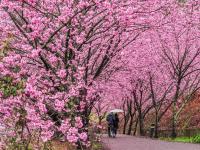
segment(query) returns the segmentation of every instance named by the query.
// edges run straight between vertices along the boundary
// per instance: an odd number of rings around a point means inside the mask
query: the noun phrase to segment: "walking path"
[[[119,135],[115,138],[109,138],[105,135],[104,137],[103,135],[103,142],[109,149],[110,150],[200,150],[200,144],[178,143],[176,142],[167,142],[158,140],[141,138],[137,137],[123,135]]]

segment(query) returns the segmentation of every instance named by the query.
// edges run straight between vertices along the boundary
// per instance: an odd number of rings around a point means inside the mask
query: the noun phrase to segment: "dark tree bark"
[[[132,127],[133,127],[134,115],[131,115],[130,118],[129,126],[127,134],[130,135],[131,135]]]
[[[130,116],[128,114],[124,113],[124,119],[123,130],[123,134],[126,134],[126,131],[129,119],[130,119]]]
[[[142,114],[139,110],[138,114],[139,126],[139,134],[140,136],[144,136],[144,119]]]
[[[136,118],[135,127],[134,128],[133,135],[136,135],[138,123],[138,118]]]

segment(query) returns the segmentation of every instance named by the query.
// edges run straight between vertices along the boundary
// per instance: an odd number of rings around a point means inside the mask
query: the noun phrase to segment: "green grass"
[[[170,138],[159,138],[162,140],[166,141],[177,142],[188,143],[192,143],[192,138],[188,137],[178,137],[174,139]]]
[[[179,142],[188,143],[192,143],[192,138],[188,137],[178,137],[174,139],[175,142]]]

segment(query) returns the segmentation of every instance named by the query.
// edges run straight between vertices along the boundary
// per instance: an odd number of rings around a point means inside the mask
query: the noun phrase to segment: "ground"
[[[181,143],[173,142],[169,142],[157,140],[145,138],[136,137],[123,135],[118,135],[118,137],[114,138],[109,138],[105,135],[104,137],[103,135],[103,142],[109,149],[110,150],[200,150],[200,144]]]

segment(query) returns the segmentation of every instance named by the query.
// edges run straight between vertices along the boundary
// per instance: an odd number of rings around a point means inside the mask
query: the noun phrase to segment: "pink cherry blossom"
[[[112,108],[121,106],[124,102],[124,98],[133,98],[134,91],[137,97],[141,90],[145,91],[141,101],[141,112],[147,109],[152,103],[152,99],[148,99],[150,90],[149,76],[152,75],[154,86],[156,90],[155,95],[160,98],[162,93],[172,84],[171,81],[176,82],[174,75],[177,71],[172,71],[174,67],[170,67],[169,61],[164,61],[162,57],[165,50],[169,53],[176,63],[183,54],[185,49],[189,50],[187,59],[183,62],[188,63],[195,55],[199,47],[199,21],[198,0],[188,1],[183,4],[173,0],[153,0],[137,1],[133,0],[125,1],[119,1],[113,0],[107,1],[91,0],[80,0],[75,4],[73,0],[46,0],[42,2],[38,0],[25,0],[21,1],[5,0],[1,0],[0,9],[0,38],[1,42],[0,48],[6,51],[0,60],[0,78],[7,77],[13,78],[12,84],[23,83],[22,88],[14,94],[7,97],[2,94],[0,96],[0,110],[3,117],[0,120],[2,124],[9,128],[14,129],[19,119],[24,120],[26,127],[25,131],[27,140],[34,134],[40,140],[46,142],[52,139],[54,133],[61,130],[66,140],[74,144],[78,141],[87,146],[89,145],[87,132],[88,121],[91,114],[83,113],[93,111],[95,105],[100,107],[100,115]],[[181,82],[180,89],[183,90],[186,85],[190,85],[188,79],[193,79],[193,83],[197,84],[197,72],[199,64],[199,57],[195,57],[191,69],[186,70],[184,76],[188,76]],[[22,139],[19,131],[14,131],[18,139]],[[174,93],[170,91],[168,99],[172,99]],[[181,67],[181,62],[176,64]],[[177,103],[177,105],[181,103],[180,99]],[[7,142],[11,136],[7,136]],[[190,92],[186,91],[183,96]]]
[[[57,73],[57,74],[60,78],[64,78],[66,76],[66,72],[63,68],[63,70],[59,70]]]
[[[85,132],[81,133],[80,132],[79,136],[81,140],[86,141],[87,141],[88,138],[87,133],[83,133]]]

